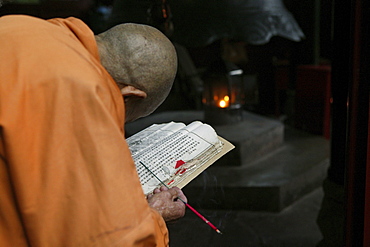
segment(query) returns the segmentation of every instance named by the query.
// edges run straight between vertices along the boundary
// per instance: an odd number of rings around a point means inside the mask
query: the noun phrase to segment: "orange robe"
[[[5,247],[24,246],[70,247],[77,246],[168,246],[168,232],[162,217],[154,210],[150,208],[144,197],[134,164],[124,137],[124,102],[119,89],[111,77],[100,63],[97,47],[92,31],[82,22],[76,18],[44,20],[25,16],[6,16],[0,18],[0,245]]]

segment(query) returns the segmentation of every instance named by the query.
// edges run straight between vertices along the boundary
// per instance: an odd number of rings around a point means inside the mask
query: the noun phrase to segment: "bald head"
[[[177,70],[177,58],[175,49],[171,42],[158,30],[152,27],[145,25],[128,23],[115,26],[107,31],[96,36],[100,56],[102,64],[117,83],[125,97],[126,107],[126,121],[132,121],[140,117],[146,116],[154,111],[166,98],[172,86]]]

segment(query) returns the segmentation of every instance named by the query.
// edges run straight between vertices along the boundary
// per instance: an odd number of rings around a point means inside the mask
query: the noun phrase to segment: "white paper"
[[[191,171],[202,165],[219,152],[222,148],[221,143],[216,133],[212,127],[199,121],[195,121],[187,126],[181,123],[155,124],[127,139],[128,144],[137,168],[137,170],[145,195],[151,192],[156,188],[162,185],[160,181],[151,174],[140,162],[142,162],[160,179],[167,184],[172,181],[178,183],[192,173]],[[178,160],[186,161],[185,165],[177,169],[175,167]],[[171,183],[167,185],[171,188]]]

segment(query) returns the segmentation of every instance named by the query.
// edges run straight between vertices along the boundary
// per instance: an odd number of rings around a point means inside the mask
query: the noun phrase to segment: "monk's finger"
[[[173,201],[177,198],[179,197],[177,196],[178,194],[177,190],[175,189],[176,187],[173,188],[171,188],[166,191],[168,194],[170,199],[174,200]]]
[[[170,193],[172,201],[176,201],[177,198],[179,198],[185,202],[187,202],[187,199],[181,190],[177,187],[174,187],[168,190],[169,194]]]
[[[160,188],[156,188],[153,192],[153,194],[155,194],[161,192]]]
[[[183,202],[187,203],[187,199],[183,192],[182,191],[182,190],[177,187],[173,187],[172,190],[173,188],[176,192],[176,198],[180,198]]]
[[[165,186],[161,186],[160,189],[160,191],[167,191],[169,189]]]
[[[177,197],[181,199],[183,202],[187,203],[187,201],[188,201],[186,196],[185,195],[182,190],[177,187],[173,187],[176,189],[177,193]]]

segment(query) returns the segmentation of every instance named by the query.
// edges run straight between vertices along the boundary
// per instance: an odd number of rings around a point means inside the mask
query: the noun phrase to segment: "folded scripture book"
[[[150,194],[154,189],[163,185],[161,181],[168,187],[172,187],[176,186],[182,188],[196,177],[221,157],[234,148],[232,144],[218,135],[212,127],[199,121],[195,121],[188,125],[181,123],[173,122],[162,124],[154,124],[130,137],[126,139],[133,157],[142,186],[145,195]],[[141,163],[145,164],[144,167]]]

